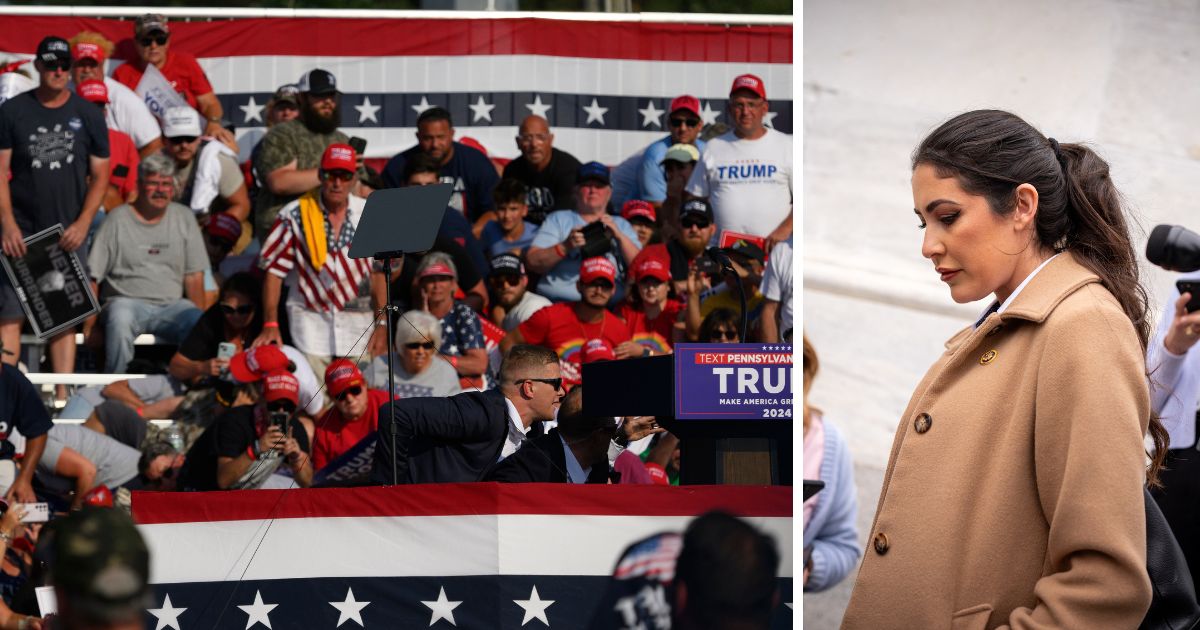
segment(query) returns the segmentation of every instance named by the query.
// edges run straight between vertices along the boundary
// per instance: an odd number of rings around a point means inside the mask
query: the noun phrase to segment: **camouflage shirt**
[[[296,160],[296,169],[303,170],[318,168],[322,152],[331,144],[348,142],[348,137],[340,131],[327,134],[317,134],[309,130],[299,118],[273,126],[264,137],[255,167],[264,180],[267,174]],[[296,199],[301,195],[277,196],[264,185],[258,192],[255,202],[255,234],[261,241],[269,231],[280,209],[286,204]]]

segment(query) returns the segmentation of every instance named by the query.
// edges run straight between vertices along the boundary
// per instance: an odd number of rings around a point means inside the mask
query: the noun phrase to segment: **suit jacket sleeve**
[[[495,431],[493,418],[486,403],[486,394],[470,392],[446,398],[416,398],[391,401],[380,408],[377,446],[372,475],[376,483],[391,484],[393,479],[392,461],[396,461],[396,478],[401,481],[408,478],[408,454],[414,438],[422,437],[451,442],[468,442],[485,440]],[[392,451],[393,431],[390,405],[395,405],[395,455]]]

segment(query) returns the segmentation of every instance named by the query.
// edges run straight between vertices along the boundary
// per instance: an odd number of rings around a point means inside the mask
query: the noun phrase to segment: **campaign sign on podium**
[[[684,343],[675,345],[675,420],[743,419],[750,420],[774,419],[791,420],[793,405],[793,352],[791,344],[705,344]]]
[[[0,256],[0,260],[18,296],[34,332],[42,340],[71,327],[99,311],[99,305],[75,252],[64,252],[58,244],[64,231],[60,223],[24,239],[27,251],[24,257]]]

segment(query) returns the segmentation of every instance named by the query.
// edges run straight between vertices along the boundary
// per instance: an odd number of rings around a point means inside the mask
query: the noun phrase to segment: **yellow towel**
[[[327,244],[324,214],[320,207],[317,196],[319,190],[313,189],[299,198],[299,207],[303,230],[312,268],[319,272],[325,263],[327,254]]]

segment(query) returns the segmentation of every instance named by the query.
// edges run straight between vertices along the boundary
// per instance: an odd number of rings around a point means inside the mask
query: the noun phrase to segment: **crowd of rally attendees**
[[[0,276],[0,332],[4,364],[0,396],[5,452],[0,454],[0,483],[15,504],[48,499],[58,508],[78,507],[93,488],[108,488],[120,503],[127,489],[192,490],[307,485],[376,430],[379,407],[393,398],[442,397],[499,386],[504,351],[519,344],[543,346],[558,355],[563,391],[582,383],[582,363],[671,353],[676,342],[789,343],[791,338],[792,137],[771,129],[766,84],[751,73],[734,77],[721,121],[705,124],[696,96],[674,97],[665,118],[667,133],[617,169],[588,158],[588,147],[557,148],[549,120],[532,114],[518,126],[515,159],[490,158],[478,142],[457,134],[449,111],[435,105],[419,114],[415,145],[386,161],[365,160],[342,129],[337,76],[311,67],[293,84],[278,86],[263,115],[267,129],[248,154],[242,154],[214,90],[194,57],[173,48],[171,24],[151,13],[132,22],[133,57],[115,60],[116,43],[93,31],[46,36],[31,61],[2,67],[37,84],[0,104],[0,232],[5,255],[24,256],[26,237],[61,224],[60,249],[75,253],[101,306],[100,314],[45,340],[46,366],[20,366],[31,371],[147,375],[85,388],[62,384],[44,396],[17,371],[26,315],[9,278]],[[406,255],[389,268],[348,254],[368,196],[377,189],[442,183],[454,186],[431,251]],[[678,439],[657,432],[630,445],[650,474],[627,477],[678,484]],[[149,65],[157,69],[189,105],[153,113],[135,92]],[[168,361],[138,355],[137,336],[146,334],[175,351]],[[381,315],[391,284],[395,338],[388,339]],[[742,291],[749,327],[741,338]],[[389,388],[386,357],[394,358],[394,381]],[[84,424],[53,423],[52,415]]]

